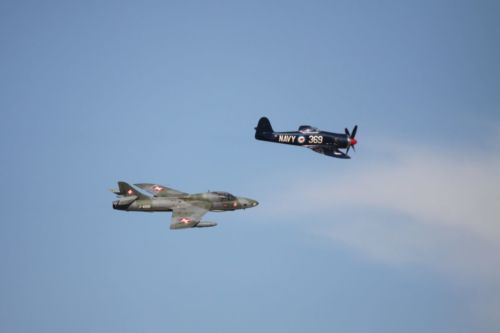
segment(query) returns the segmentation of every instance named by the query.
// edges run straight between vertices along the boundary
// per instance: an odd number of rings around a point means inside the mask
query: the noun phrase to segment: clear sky
[[[500,1],[9,1],[0,2],[0,179],[2,184],[0,222],[0,332],[398,332],[500,332]],[[259,200],[259,207],[244,211],[206,214],[206,220],[219,222],[217,228],[169,231],[170,213],[128,213],[112,210],[113,188],[118,180],[159,183],[187,192],[222,190]],[[337,133],[359,124],[357,151],[349,161],[330,158],[305,149],[255,141],[253,128],[264,114],[277,130],[293,130],[304,123]]]

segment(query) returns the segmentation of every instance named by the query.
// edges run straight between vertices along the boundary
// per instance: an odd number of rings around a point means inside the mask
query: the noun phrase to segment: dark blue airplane
[[[309,148],[318,153],[333,157],[344,159],[350,159],[348,152],[351,147],[355,150],[354,146],[358,143],[355,137],[357,130],[357,125],[353,128],[352,135],[346,127],[345,134],[340,134],[317,130],[317,128],[306,125],[299,126],[298,131],[282,132],[276,132],[274,131],[268,118],[262,117],[259,121],[256,129],[255,138],[259,140],[299,146]],[[339,149],[346,149],[345,153]]]

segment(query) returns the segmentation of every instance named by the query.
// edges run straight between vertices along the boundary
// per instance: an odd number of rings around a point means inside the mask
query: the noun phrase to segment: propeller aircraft
[[[256,128],[255,138],[259,140],[298,146],[309,148],[315,152],[329,156],[342,159],[350,159],[348,153],[351,147],[355,152],[355,146],[358,142],[355,138],[357,132],[358,126],[354,126],[352,133],[346,128],[344,134],[321,131],[314,127],[306,125],[300,126],[297,131],[279,132],[274,131],[268,118],[261,117]],[[346,149],[345,153],[339,149]]]

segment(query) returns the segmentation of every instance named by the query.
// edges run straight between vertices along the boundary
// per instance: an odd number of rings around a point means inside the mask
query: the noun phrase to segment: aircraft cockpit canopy
[[[318,128],[307,125],[301,125],[298,130],[303,133],[316,133],[318,132]]]
[[[228,201],[232,201],[236,200],[236,197],[233,195],[229,193],[225,192],[212,192],[220,196],[223,200]]]

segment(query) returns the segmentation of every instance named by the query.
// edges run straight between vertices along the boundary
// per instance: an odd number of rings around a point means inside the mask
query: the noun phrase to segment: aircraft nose
[[[352,145],[353,146],[357,144],[357,140],[354,138],[350,138],[350,145]]]
[[[255,200],[247,198],[240,198],[240,203],[243,209],[244,208],[249,208],[257,206],[259,203]]]

